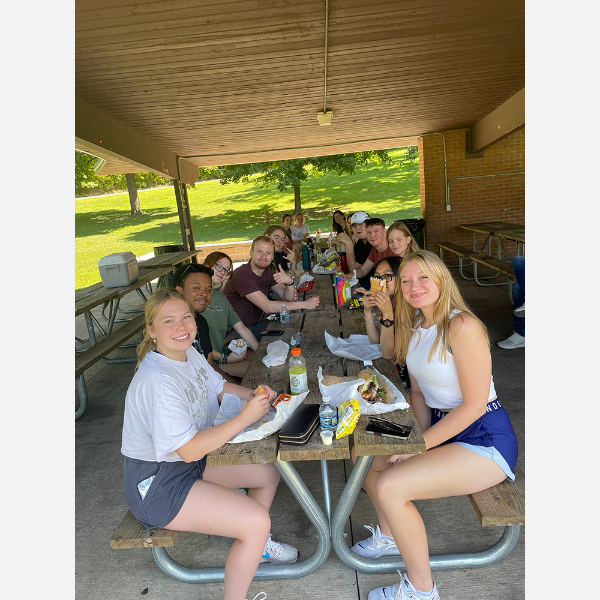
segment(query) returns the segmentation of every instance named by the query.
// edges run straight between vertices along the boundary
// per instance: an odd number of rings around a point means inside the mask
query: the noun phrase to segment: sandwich
[[[370,291],[374,293],[380,291],[385,293],[386,291],[386,281],[375,277],[371,277],[370,280]]]
[[[256,390],[255,395],[264,394],[268,393],[265,390],[262,385],[259,385],[257,389]]]
[[[237,342],[236,346],[239,348],[243,348],[245,344],[245,341],[243,339],[239,339]]]
[[[364,400],[372,404],[377,402],[390,403],[393,399],[393,394],[384,381],[379,378],[373,373],[365,369],[358,374],[358,379],[363,379],[364,383],[358,386],[358,392]]]

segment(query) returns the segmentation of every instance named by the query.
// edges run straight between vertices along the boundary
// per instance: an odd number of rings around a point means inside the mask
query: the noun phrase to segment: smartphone
[[[367,434],[396,439],[407,439],[412,431],[412,427],[399,424],[388,425],[387,423],[383,423],[370,421],[366,427],[365,431]]]
[[[265,330],[260,333],[260,335],[267,336],[278,336],[283,335],[284,331],[285,330],[274,329],[272,330]]]

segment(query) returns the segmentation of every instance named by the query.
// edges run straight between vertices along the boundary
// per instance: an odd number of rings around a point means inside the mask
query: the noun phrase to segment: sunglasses
[[[218,272],[223,273],[228,276],[231,271],[231,269],[226,267],[225,267],[219,263],[215,263],[214,267]]]
[[[174,287],[181,284],[179,282],[190,272],[203,273],[208,275],[212,278],[214,274],[213,269],[201,264],[193,263],[189,263],[182,267],[179,267],[175,273],[173,279],[173,285]]]

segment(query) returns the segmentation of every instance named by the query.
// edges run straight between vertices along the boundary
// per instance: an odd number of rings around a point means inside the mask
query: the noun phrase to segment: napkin
[[[332,336],[325,330],[325,337],[326,343],[331,352],[335,355],[354,360],[362,361],[367,365],[367,361],[371,361],[382,356],[381,348],[379,344],[371,344],[367,335],[352,334],[348,339],[336,338]]]
[[[298,286],[299,288],[303,283],[308,282],[314,280],[314,279],[313,275],[312,277],[309,272],[304,272],[299,281]]]
[[[262,361],[265,366],[269,367],[283,365],[286,361],[289,349],[289,345],[281,340],[277,340],[267,345],[267,354],[263,357]]]

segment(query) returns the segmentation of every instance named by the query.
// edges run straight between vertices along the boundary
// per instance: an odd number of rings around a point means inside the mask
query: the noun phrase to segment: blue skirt
[[[460,433],[441,444],[457,443],[466,448],[495,461],[505,472],[510,480],[514,482],[514,470],[516,465],[518,453],[518,442],[508,414],[497,398],[487,403],[487,409],[485,414]],[[432,426],[449,413],[432,408]]]
[[[156,462],[146,461],[124,457],[124,491],[129,508],[138,521],[148,529],[157,528],[162,528],[171,522],[179,512],[193,484],[202,477],[206,464],[206,456],[198,461],[187,463],[182,461],[168,462]]]

